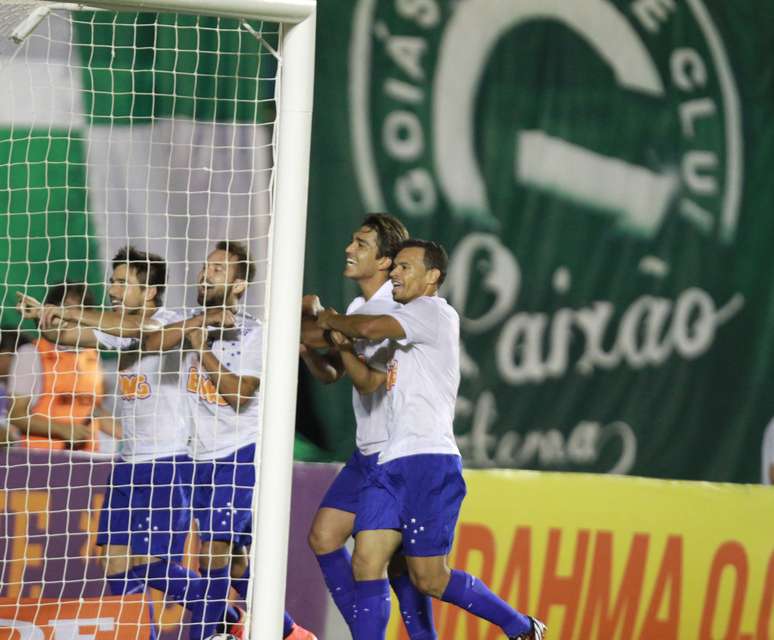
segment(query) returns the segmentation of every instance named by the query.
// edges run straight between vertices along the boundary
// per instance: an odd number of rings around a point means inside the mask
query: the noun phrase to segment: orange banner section
[[[469,492],[463,507],[455,545],[450,558],[451,566],[477,575],[501,597],[520,610],[547,621],[550,640],[774,640],[774,489],[766,487],[652,480],[639,478],[507,471],[467,471],[466,476]],[[498,640],[503,632],[445,603],[436,607],[435,618],[440,640]],[[388,636],[390,640],[406,639],[395,608]]]
[[[19,600],[4,598],[0,599],[0,640],[148,640],[150,636],[149,610],[141,595],[124,597],[107,597],[100,599],[68,600],[23,598]]]

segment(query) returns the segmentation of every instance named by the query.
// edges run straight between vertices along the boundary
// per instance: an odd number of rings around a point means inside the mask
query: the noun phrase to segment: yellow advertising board
[[[622,477],[512,471],[467,471],[468,496],[464,503],[450,565],[476,575],[512,605],[547,622],[551,640],[774,640],[774,489],[768,487],[656,480]],[[500,640],[503,632],[450,605],[442,604],[435,609],[436,626],[441,640]],[[388,634],[389,640],[407,638],[394,609]]]

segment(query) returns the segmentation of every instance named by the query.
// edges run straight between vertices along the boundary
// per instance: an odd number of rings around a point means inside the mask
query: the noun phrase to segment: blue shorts
[[[362,490],[367,484],[369,476],[377,466],[378,453],[367,456],[356,450],[336,477],[323,498],[319,508],[331,508],[352,513],[357,513],[360,494]]]
[[[100,546],[109,545],[128,546],[135,555],[171,558],[178,560],[182,557],[191,522],[190,503],[190,488],[185,486],[182,470],[187,457],[181,455],[152,461],[137,463],[119,462],[113,467],[106,490],[100,517],[96,544]]]
[[[188,461],[192,466],[192,500],[194,517],[197,523],[200,540],[205,541],[222,541],[248,547],[252,541],[252,508],[253,494],[256,482],[255,455],[255,444],[250,444],[225,457],[210,461]]]
[[[370,476],[368,483],[361,492],[355,524],[355,531],[389,529],[400,530],[403,538],[402,552],[408,557],[422,557],[447,555],[451,549],[461,504],[466,494],[466,487],[462,474],[462,465],[460,457],[455,455],[421,454],[396,459],[376,467]]]

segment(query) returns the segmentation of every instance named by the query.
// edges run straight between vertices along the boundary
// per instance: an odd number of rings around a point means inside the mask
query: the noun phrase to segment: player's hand
[[[40,308],[39,315],[39,328],[44,331],[61,328],[64,319],[64,311],[62,307],[51,305],[44,305]]]
[[[39,317],[40,311],[42,307],[41,303],[33,297],[21,292],[16,292],[17,303],[16,306],[17,311],[19,312],[23,319],[28,319],[37,320]]]
[[[329,335],[332,343],[336,348],[342,351],[352,351],[353,346],[353,342],[346,336],[342,333],[338,331],[332,330]]]
[[[214,309],[208,309],[204,315],[204,324],[211,326],[219,326],[225,328],[230,328],[235,326],[236,320],[233,312],[227,309],[221,308],[216,308]]]
[[[322,305],[318,296],[313,294],[303,295],[302,302],[302,315],[316,318],[324,308]]]
[[[332,308],[326,308],[319,312],[317,316],[317,325],[324,330],[331,329],[330,324],[330,319],[339,314]]]
[[[303,357],[305,355],[310,351],[309,346],[308,348],[306,344],[300,342],[299,347],[299,356]]]
[[[197,326],[186,329],[185,336],[192,348],[197,351],[201,351],[207,345],[208,332],[206,328],[207,327]]]

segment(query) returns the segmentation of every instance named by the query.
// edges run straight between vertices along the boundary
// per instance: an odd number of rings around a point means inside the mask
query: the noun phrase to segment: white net
[[[0,2],[0,213],[4,230],[0,246],[0,293],[3,301],[0,367],[0,638],[85,637],[202,637],[238,629],[248,579],[246,550],[252,540],[251,511],[255,472],[253,448],[260,438],[257,381],[262,373],[264,301],[272,201],[278,25],[254,21],[166,14],[51,9],[38,2]]]

